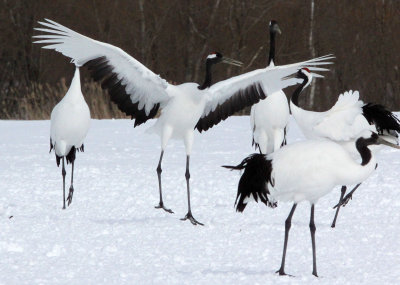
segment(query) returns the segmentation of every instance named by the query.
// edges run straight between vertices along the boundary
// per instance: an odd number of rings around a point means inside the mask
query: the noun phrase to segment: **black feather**
[[[84,144],[82,144],[79,148],[75,148],[74,145],[69,152],[65,157],[66,157],[67,164],[70,163],[74,162],[76,158],[76,151],[79,151],[84,152]],[[59,167],[61,160],[63,157],[64,156],[59,156],[56,154],[55,153],[56,159],[56,163],[58,167]],[[52,140],[50,138],[50,153],[52,149],[55,149],[55,145],[52,144]]]
[[[117,104],[118,108],[127,115],[136,120],[134,124],[135,127],[145,122],[149,119],[154,118],[159,110],[160,104],[155,104],[147,116],[144,107],[139,110],[139,102],[133,103],[131,99],[129,94],[126,93],[125,85],[122,83],[122,79],[118,79],[118,75],[114,72],[113,68],[109,63],[106,57],[102,56],[91,60],[85,63],[85,66],[89,69],[91,73],[91,77],[96,81],[102,82],[101,85],[102,89],[108,90],[112,101]]]
[[[384,131],[391,133],[395,132],[398,133],[400,132],[400,121],[392,112],[388,110],[382,105],[370,103],[368,103],[363,106],[363,114],[371,126],[373,123],[376,127],[378,134],[382,135]]]
[[[236,211],[243,212],[247,204],[243,201],[252,195],[257,203],[259,198],[266,206],[273,208],[277,207],[277,203],[269,201],[268,196],[270,192],[268,188],[268,183],[274,185],[273,179],[271,178],[272,168],[272,161],[267,159],[265,155],[259,154],[253,154],[245,158],[238,166],[222,166],[232,170],[244,170],[239,182],[237,196],[235,201]]]
[[[66,156],[67,165],[69,163],[70,163],[74,162],[76,158],[76,148],[73,146],[69,152]]]
[[[212,127],[233,114],[240,111],[245,108],[257,103],[261,100],[266,98],[266,95],[262,89],[261,85],[258,83],[254,83],[246,88],[238,91],[222,104],[217,106],[214,111],[212,111],[207,115],[201,118],[197,123],[195,127],[200,132],[205,131]]]

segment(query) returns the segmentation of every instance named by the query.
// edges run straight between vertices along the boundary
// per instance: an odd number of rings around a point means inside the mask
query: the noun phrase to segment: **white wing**
[[[362,131],[366,129],[370,129],[370,126],[362,114],[363,110],[362,108],[364,104],[359,98],[359,92],[350,90],[339,95],[338,101],[336,103],[331,109],[323,113],[320,121],[315,124],[314,128],[313,128],[317,136],[326,138],[337,141],[344,141],[356,138],[360,133]]]
[[[135,125],[142,123],[156,114],[159,107],[163,107],[168,101],[170,97],[166,91],[168,83],[121,49],[112,45],[94,40],[78,33],[46,18],[46,22],[38,22],[46,28],[36,28],[34,29],[48,34],[33,36],[39,40],[34,43],[48,44],[42,47],[48,49],[53,49],[72,59],[73,63],[78,66],[86,65],[91,71],[92,77],[97,81],[103,80],[102,89],[108,89],[112,99],[118,106],[123,111],[134,118],[136,118]]]
[[[271,94],[286,87],[300,83],[301,80],[294,78],[285,78],[296,73],[300,69],[306,67],[312,71],[327,71],[328,69],[313,66],[333,64],[330,62],[326,61],[335,57],[329,55],[306,61],[293,64],[255,70],[217,83],[213,85],[208,89],[209,97],[200,120],[196,126],[199,131],[206,130],[216,124],[225,119],[229,116],[243,109],[256,103],[261,99],[265,98],[267,94]],[[320,75],[313,73],[314,77],[324,77]]]

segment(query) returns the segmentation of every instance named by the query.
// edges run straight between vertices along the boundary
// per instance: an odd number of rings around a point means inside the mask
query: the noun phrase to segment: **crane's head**
[[[225,57],[220,53],[219,52],[215,52],[208,55],[206,61],[207,64],[211,64],[224,63],[237,66],[242,66],[243,64],[242,62],[229,58]]]
[[[298,70],[298,72],[282,78],[284,80],[296,78],[298,79],[302,79],[303,81],[303,89],[307,87],[311,82],[313,77],[311,71],[307,68],[306,67]]]
[[[374,145],[384,145],[399,149],[400,149],[400,146],[396,144],[390,142],[384,139],[383,137],[372,131],[366,130],[361,133],[359,138],[357,139],[356,144],[364,144],[365,146]]]
[[[272,19],[269,23],[269,31],[272,33],[277,33],[281,34],[281,31],[278,25],[277,21],[273,20]]]
[[[312,81],[312,77],[313,77],[311,72],[307,67],[300,69],[297,74],[296,77],[300,79],[303,79],[303,82],[305,82],[305,84],[303,88],[306,88]]]

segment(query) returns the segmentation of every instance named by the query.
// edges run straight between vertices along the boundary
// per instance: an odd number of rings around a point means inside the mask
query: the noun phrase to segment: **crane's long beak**
[[[301,78],[298,76],[298,72],[294,73],[290,75],[284,77],[280,80],[286,80],[296,78]]]
[[[279,34],[283,34],[282,33],[278,25],[275,26],[275,31],[279,33]]]
[[[389,142],[384,139],[380,137],[379,137],[377,141],[378,144],[384,144],[384,145],[398,149],[400,149],[400,146]]]
[[[228,64],[236,66],[240,66],[239,67],[243,65],[243,63],[239,61],[229,58],[225,57],[223,57],[222,62]]]

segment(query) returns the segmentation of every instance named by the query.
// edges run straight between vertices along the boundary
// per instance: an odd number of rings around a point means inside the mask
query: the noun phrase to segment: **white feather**
[[[283,147],[275,152],[268,155],[268,159],[272,159],[272,177],[274,180],[274,186],[269,185],[272,196],[277,200],[298,203],[302,201],[308,201],[315,204],[322,197],[330,192],[335,186],[342,185],[351,185],[360,183],[367,179],[374,170],[376,163],[374,155],[366,166],[362,166],[352,158],[348,151],[335,142],[329,141],[308,140],[291,144]]]
[[[303,133],[308,139],[317,139],[324,138],[336,141],[343,141],[354,140],[364,129],[374,130],[362,115],[362,106],[365,104],[360,100],[358,91],[352,91],[350,90],[340,95],[336,103],[330,110],[323,112],[314,112],[301,109],[291,102],[290,105],[291,111]]]
[[[243,89],[255,83],[259,82],[265,94],[271,94],[285,88],[299,83],[299,79],[284,79],[287,77],[295,73],[300,69],[306,67],[314,71],[313,65],[327,65],[333,63],[326,61],[335,57],[329,55],[302,62],[286,65],[259,69],[221,81],[213,85],[209,89],[210,95],[208,98],[202,117],[204,117],[216,109],[216,107],[224,102],[241,89]],[[318,68],[319,71],[326,71],[329,69]]]
[[[79,67],[78,69],[77,67],[75,73],[68,91],[61,101],[53,108],[51,115],[51,119],[50,136],[55,149],[56,154],[59,156],[63,156],[67,155],[73,146],[77,148],[81,147],[89,129],[90,123],[90,112],[81,91]]]
[[[166,92],[168,84],[165,80],[151,71],[138,61],[119,48],[109,44],[97,41],[80,34],[49,19],[46,19],[47,22],[38,22],[50,29],[36,28],[36,30],[51,33],[50,35],[39,35],[33,37],[41,39],[34,43],[49,44],[42,48],[53,49],[72,59],[72,62],[80,66],[93,59],[104,56],[107,58],[114,71],[126,86],[126,92],[130,95],[132,103],[140,102],[145,109],[147,115],[156,103],[160,103],[163,107],[168,101],[171,95]]]

